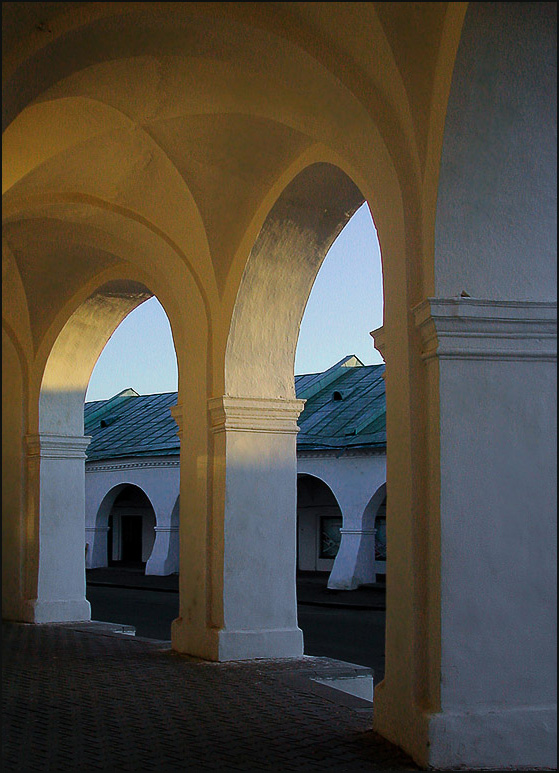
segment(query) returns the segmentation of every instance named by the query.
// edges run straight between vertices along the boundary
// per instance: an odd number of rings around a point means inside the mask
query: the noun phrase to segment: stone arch
[[[386,520],[387,492],[386,483],[378,488],[371,498],[365,509],[363,517],[363,528],[371,531],[374,535],[372,542],[374,553],[370,560],[374,561],[373,569],[376,578],[377,574],[386,575]],[[384,557],[382,557],[378,547],[384,546]],[[379,519],[384,519],[382,524]]]
[[[226,478],[221,470],[212,482],[220,517],[214,521],[229,535],[230,564],[242,559],[243,546],[235,538],[246,492],[259,490],[257,506],[253,496],[250,506],[253,519],[259,523],[259,538],[251,543],[265,576],[274,579],[275,587],[268,590],[272,597],[283,596],[282,625],[293,641],[288,649],[281,647],[282,655],[301,653],[300,634],[296,628],[296,596],[294,584],[296,547],[296,419],[304,404],[294,398],[294,361],[299,327],[311,287],[330,246],[354,212],[368,198],[344,168],[346,162],[324,151],[322,159],[318,148],[293,168],[298,172],[287,180],[262,222],[245,265],[233,308],[225,352],[224,395],[209,402],[215,455],[226,459]],[[391,256],[391,292],[385,295],[385,310],[395,317],[406,305],[406,286],[395,280],[405,259],[402,199],[393,168],[384,167],[384,156],[378,166],[383,169],[386,197],[382,211],[386,228],[378,230],[382,245],[384,232]],[[403,435],[407,432],[411,403],[406,404],[409,375],[399,380],[404,387],[400,400]],[[400,346],[404,348],[393,372],[406,371],[410,365],[403,354],[409,345],[406,328],[399,323]],[[257,627],[246,608],[239,604],[236,610],[241,631],[234,634],[241,642],[243,629]],[[230,597],[248,600],[255,592],[256,585],[239,576],[239,586]],[[270,556],[270,546],[279,540],[279,524],[285,548],[282,556]],[[216,614],[216,628],[222,627],[221,613]],[[263,536],[267,528],[278,534]],[[261,606],[255,598],[254,608]],[[228,491],[224,498],[222,486]]]
[[[343,514],[334,493],[328,483],[318,476],[300,472],[297,476],[297,570],[302,571],[322,571],[329,572],[332,568],[339,543],[339,530],[343,524]]]
[[[287,185],[268,215],[253,246],[243,274],[234,309],[225,358],[225,393],[232,395],[291,399],[295,396],[293,372],[298,330],[312,285],[327,251],[350,217],[364,201],[363,195],[346,173],[329,163],[315,163],[301,171],[293,181]]]
[[[90,568],[107,567],[112,557],[108,553],[108,545],[107,538],[109,527],[109,521],[116,500],[128,489],[133,489],[139,491],[148,503],[151,508],[153,516],[153,528],[156,529],[157,519],[157,513],[148,493],[138,481],[125,480],[113,486],[106,492],[98,506],[94,522],[90,527],[86,527],[86,545],[90,544],[86,551],[86,566]],[[155,531],[150,545],[150,556],[155,538]],[[150,559],[148,554],[142,561],[146,562]]]
[[[179,524],[180,506],[180,494],[179,494],[173,507],[171,514],[171,527],[178,528]]]
[[[115,500],[128,484],[124,482],[118,484],[107,491],[100,503],[95,514],[95,521],[90,527],[86,527],[86,564],[87,568],[107,567],[108,563],[108,550],[107,537],[109,516]]]
[[[85,521],[85,452],[89,440],[83,436],[83,405],[90,374],[100,353],[109,337],[126,315],[153,294],[145,285],[136,279],[114,278],[104,282],[97,279],[98,286],[78,305],[62,327],[46,359],[35,412],[37,432],[26,437],[29,476],[35,496],[28,500],[28,518],[33,527],[34,576],[30,577],[29,584],[36,587],[36,598],[25,601],[27,617],[35,621],[41,616],[45,619],[89,619],[89,605],[85,597],[84,547]],[[65,551],[65,562],[56,561],[56,557],[63,543]],[[98,547],[93,546],[95,560],[99,560]]]
[[[385,482],[374,493],[368,503],[364,511],[363,518],[363,528],[374,528],[375,519],[380,506],[387,497],[386,484]]]
[[[149,560],[155,541],[156,513],[150,498],[142,487],[136,483],[120,484],[119,489],[112,498],[111,507],[107,515],[107,524],[109,528],[108,564],[125,561],[145,564]],[[131,504],[133,512],[124,515],[116,510],[122,508],[122,500],[132,494]],[[136,521],[141,517],[141,522],[129,530],[130,534],[125,534],[123,518]],[[149,510],[145,513],[137,514],[139,508]],[[131,537],[133,542],[138,544],[130,545]]]

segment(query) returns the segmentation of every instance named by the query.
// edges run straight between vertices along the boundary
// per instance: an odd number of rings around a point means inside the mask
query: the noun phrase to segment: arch
[[[180,493],[176,499],[175,503],[171,512],[171,520],[170,522],[171,528],[179,528],[180,504]]]
[[[151,297],[151,293],[142,283],[115,281],[102,286],[75,311],[59,334],[47,360],[42,381],[39,402],[39,432],[64,433],[77,435],[83,432],[83,405],[90,376],[97,359],[109,338],[124,318],[141,303]]]
[[[364,510],[362,524],[363,522],[363,528],[368,528],[366,529],[374,528],[374,524],[377,513],[380,507],[386,498],[386,483],[384,483],[375,491]]]
[[[27,107],[6,131],[3,138],[5,154],[3,200],[3,224],[17,218],[30,221],[33,216],[44,216],[44,211],[62,210],[62,205],[67,204],[62,218],[82,227],[98,224],[106,228],[110,214],[134,221],[144,229],[129,253],[139,249],[147,236],[157,237],[183,261],[203,295],[216,293],[206,229],[200,211],[186,180],[166,151],[149,132],[118,109],[93,97],[77,95],[47,100]],[[131,222],[127,227],[121,222],[112,231],[132,237]],[[80,211],[89,206],[87,217]]]
[[[115,500],[120,493],[129,485],[134,485],[124,482],[118,484],[107,491],[97,509],[95,516],[94,524],[90,527],[86,527],[86,564],[87,568],[96,568],[108,566],[108,541],[109,517]]]
[[[363,195],[346,173],[331,164],[315,163],[301,171],[282,193],[266,219],[251,251],[238,292],[229,333],[225,358],[225,390],[226,394],[291,399],[295,396],[293,374],[298,330],[313,282],[329,248],[351,216],[364,201]]]
[[[108,526],[108,521],[111,510],[117,497],[128,487],[139,488],[149,501],[149,498],[145,491],[136,483],[126,482],[122,482],[111,488],[104,496],[97,510],[95,518],[95,527],[104,528]]]
[[[141,281],[123,277],[108,279],[110,273],[98,278],[73,301],[78,307],[70,314],[47,355],[41,380],[38,355],[35,364],[35,389],[39,383],[41,387],[30,396],[31,424],[35,420],[35,433],[27,435],[27,455],[30,478],[36,495],[27,501],[28,519],[32,527],[32,539],[27,541],[37,573],[29,591],[33,600],[25,602],[28,618],[36,622],[41,615],[46,620],[89,619],[89,605],[85,598],[84,548],[85,525],[85,452],[89,440],[83,436],[83,406],[90,375],[97,359],[107,340],[124,317],[153,294]],[[106,551],[100,531],[94,531],[95,537],[88,565],[103,563]],[[65,563],[56,559],[63,543],[65,551]],[[68,305],[59,316],[68,311]],[[103,518],[109,517],[103,509]]]
[[[149,559],[154,546],[156,518],[154,507],[144,489],[136,484],[127,483],[116,486],[118,490],[113,497],[110,509],[107,515],[108,537],[108,564],[123,563],[146,564]],[[150,512],[137,513],[144,508]]]
[[[332,490],[327,483],[317,476],[303,473],[297,475],[297,571],[317,571],[330,572],[339,546],[341,529],[343,525],[343,517],[340,507]]]
[[[374,528],[374,556],[370,559],[374,561],[374,572],[377,579],[379,574],[385,577],[386,573],[386,548],[387,544],[386,533],[386,516],[387,494],[386,483],[379,487],[367,505],[363,515],[363,528],[372,531]]]
[[[2,434],[3,462],[2,473],[3,479],[2,494],[2,582],[4,589],[2,597],[2,614],[4,619],[17,619],[17,613],[23,594],[21,566],[25,548],[23,513],[23,505],[25,496],[24,483],[21,479],[21,459],[25,418],[23,414],[25,383],[24,363],[17,341],[3,323],[2,328]]]

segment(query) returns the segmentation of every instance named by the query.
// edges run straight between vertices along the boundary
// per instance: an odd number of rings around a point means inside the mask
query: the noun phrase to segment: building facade
[[[377,581],[377,573],[384,577],[386,570],[386,448],[384,366],[365,366],[354,356],[348,356],[325,372],[295,377],[298,398],[305,399],[305,408],[299,418],[297,461],[297,570],[329,573],[330,588],[351,589]],[[130,388],[107,400],[85,404],[85,435],[93,438],[86,452],[85,505],[86,568],[125,564],[144,565],[146,574],[165,575],[179,573],[179,537],[180,447],[176,423],[168,409],[176,404],[177,393],[141,396]]]

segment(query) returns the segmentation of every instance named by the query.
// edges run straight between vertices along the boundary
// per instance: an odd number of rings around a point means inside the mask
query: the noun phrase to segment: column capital
[[[228,431],[256,432],[280,434],[294,434],[298,432],[297,420],[304,407],[305,401],[296,399],[282,399],[222,396],[208,400],[208,405],[210,416],[210,428],[213,433]]]
[[[514,301],[478,299],[460,296],[452,298],[428,298],[413,309],[416,325],[420,332],[422,343],[422,358],[426,361],[434,359],[535,361],[552,362],[557,359],[557,305],[553,302]]]
[[[35,457],[57,459],[86,459],[85,452],[91,440],[91,436],[71,436],[46,433],[39,433],[25,436],[25,443],[28,457]]]

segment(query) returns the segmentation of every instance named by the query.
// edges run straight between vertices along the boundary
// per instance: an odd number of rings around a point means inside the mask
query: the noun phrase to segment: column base
[[[221,662],[239,660],[282,658],[297,658],[303,656],[303,633],[298,627],[287,629],[231,630],[205,628],[201,630],[185,623],[181,617],[172,622],[172,646],[175,651],[204,659]]]
[[[219,634],[219,661],[254,659],[259,658],[292,658],[303,657],[303,632],[297,627],[290,629],[249,630],[232,631],[222,630]]]
[[[515,769],[557,769],[557,705],[553,706],[532,707],[528,706],[510,709],[484,709],[460,713],[446,712],[430,716],[429,733],[430,739],[429,760],[430,767],[442,769],[456,768]]]
[[[341,529],[341,542],[327,585],[328,589],[347,590],[353,590],[364,584],[374,583],[376,579],[374,560],[375,548],[374,535],[376,530],[356,529]]]
[[[478,709],[469,711],[450,711],[428,714],[411,705],[395,705],[388,697],[385,683],[381,683],[375,690],[375,711],[373,721],[373,730],[404,750],[422,767],[444,770],[462,769],[509,770],[540,770],[557,769],[557,705],[531,707]]]
[[[80,599],[53,601],[29,600],[24,601],[22,609],[21,621],[32,623],[82,622],[91,620],[91,609],[89,601],[84,598]]]

